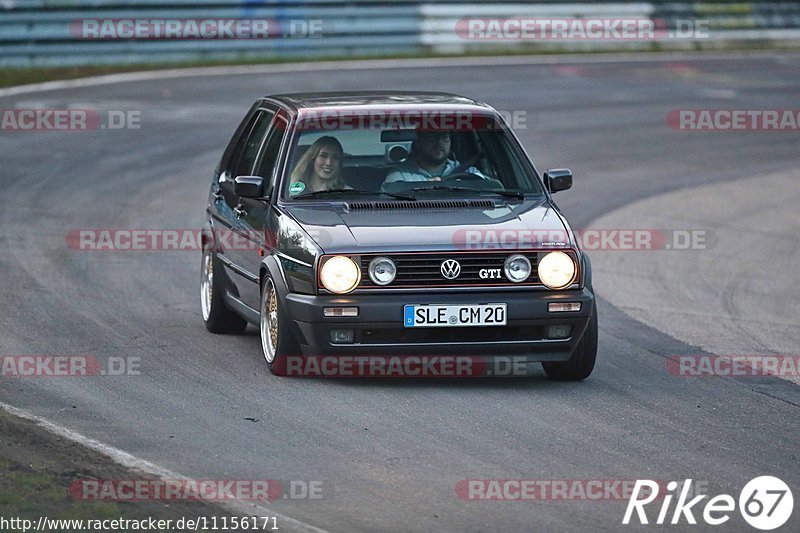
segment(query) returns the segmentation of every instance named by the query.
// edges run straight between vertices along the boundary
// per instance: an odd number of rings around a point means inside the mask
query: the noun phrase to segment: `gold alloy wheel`
[[[264,293],[261,312],[260,329],[263,350],[267,362],[272,363],[275,359],[277,350],[279,329],[278,310],[278,299],[277,292],[271,279],[267,277]]]

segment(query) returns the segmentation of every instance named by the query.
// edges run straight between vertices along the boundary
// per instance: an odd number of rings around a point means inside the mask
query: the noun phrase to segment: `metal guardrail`
[[[455,30],[464,17],[508,19],[513,18],[560,19],[621,17],[652,20],[660,28],[673,28],[686,21],[703,21],[711,34],[709,40],[744,39],[785,39],[800,42],[800,1],[753,2],[731,0],[701,1],[662,1],[638,2],[541,0],[537,2],[478,0],[438,3],[415,0],[376,1],[311,0],[0,0],[0,66],[62,66],[82,64],[161,62],[259,58],[311,58],[337,56],[367,57],[382,54],[427,52],[455,52],[509,49],[619,47],[620,42],[544,42],[533,40],[467,40]],[[264,20],[270,23],[270,35],[261,38],[197,39],[175,38],[139,39],[93,39],[80,32],[79,21],[109,21],[118,25],[121,20],[148,20]],[[649,47],[653,42],[627,42],[626,47]],[[683,44],[693,46],[699,39],[686,39]]]

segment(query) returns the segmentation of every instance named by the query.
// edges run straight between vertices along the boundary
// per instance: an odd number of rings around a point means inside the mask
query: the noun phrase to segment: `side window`
[[[234,162],[238,162],[238,159],[241,153],[241,148],[243,141],[247,136],[253,125],[257,116],[255,112],[258,108],[255,104],[248,112],[237,127],[222,155],[219,166],[220,180],[224,182],[231,171]]]
[[[237,162],[231,165],[231,178],[242,175],[250,175],[259,149],[264,139],[264,136],[274,114],[269,111],[259,111],[254,118],[254,123],[244,142],[240,142],[240,146],[235,150],[231,162]]]
[[[256,174],[257,175],[263,177],[268,184],[264,190],[268,190],[270,186],[274,185],[273,176],[274,170],[277,162],[282,141],[286,133],[287,127],[287,123],[280,115],[275,121],[273,127],[269,133],[267,139]]]

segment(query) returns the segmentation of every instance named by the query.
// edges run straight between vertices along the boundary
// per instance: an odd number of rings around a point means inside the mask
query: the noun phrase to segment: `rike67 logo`
[[[673,480],[666,485],[667,494],[659,494],[659,483],[651,480],[637,480],[627,506],[622,522],[626,525],[631,523],[634,513],[640,524],[650,524],[645,508],[649,504],[663,497],[655,524],[679,524],[683,520],[692,525],[698,524],[695,513],[708,525],[717,526],[727,522],[737,507],[737,503],[732,495],[722,494],[710,498],[704,505],[699,505],[709,495],[698,495],[689,500],[692,479],[686,479],[681,486]],[[760,530],[773,530],[785,524],[791,516],[793,508],[793,495],[788,485],[778,478],[770,476],[760,476],[749,481],[740,492],[738,499],[738,511],[749,525]],[[676,495],[677,500],[670,517],[672,501]]]

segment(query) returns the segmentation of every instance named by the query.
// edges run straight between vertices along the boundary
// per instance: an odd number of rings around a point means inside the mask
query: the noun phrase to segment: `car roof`
[[[279,103],[293,112],[316,109],[346,109],[350,111],[397,107],[444,107],[451,110],[462,109],[470,109],[474,111],[478,108],[486,112],[495,112],[492,108],[486,104],[463,96],[441,92],[376,91],[328,92],[283,94],[264,97],[265,100],[271,100]]]

